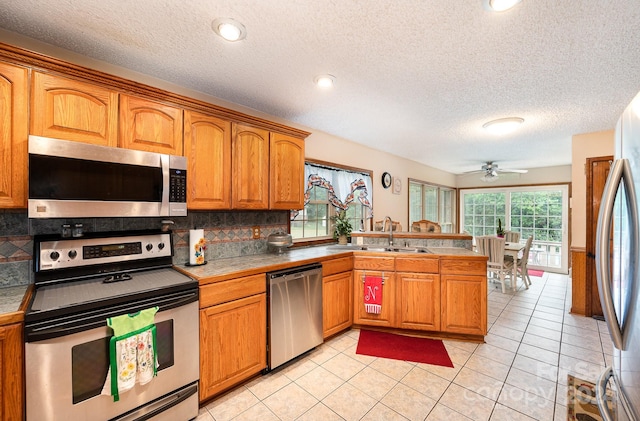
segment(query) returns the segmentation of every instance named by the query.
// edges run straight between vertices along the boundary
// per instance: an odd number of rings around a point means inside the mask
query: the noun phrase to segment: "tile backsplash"
[[[82,223],[84,232],[123,231],[160,228],[162,220],[169,219],[173,221],[174,264],[188,262],[189,229],[195,228],[204,229],[207,242],[205,257],[208,260],[246,255],[261,254],[268,251],[267,238],[272,232],[287,231],[289,211],[190,211],[187,217],[159,218],[87,218],[65,219],[28,219],[26,210],[0,210],[0,287],[23,285],[33,282],[33,235],[60,233],[62,224]],[[255,225],[260,227],[260,239],[253,239],[252,229]]]

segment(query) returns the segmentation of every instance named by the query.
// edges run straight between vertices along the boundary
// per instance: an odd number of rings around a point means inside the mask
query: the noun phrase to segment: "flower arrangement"
[[[338,239],[341,244],[346,244],[346,239],[351,233],[353,228],[346,214],[346,210],[341,210],[335,215],[330,218],[334,224],[333,238]]]

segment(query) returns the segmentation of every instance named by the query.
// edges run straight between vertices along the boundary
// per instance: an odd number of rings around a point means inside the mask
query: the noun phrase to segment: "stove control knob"
[[[49,256],[51,259],[52,260],[58,260],[60,256],[58,252],[56,251],[52,251]]]
[[[77,251],[75,250],[70,250],[68,253],[69,258],[73,259],[77,257]]]
[[[150,243],[149,242],[146,246],[146,250],[149,251],[151,251],[153,249],[153,245]]]
[[[161,242],[161,243],[158,244],[158,248],[159,250],[163,250],[165,246],[165,244]]]

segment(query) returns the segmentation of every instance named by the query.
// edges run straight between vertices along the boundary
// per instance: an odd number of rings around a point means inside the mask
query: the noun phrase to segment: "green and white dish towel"
[[[152,380],[157,375],[156,330],[154,318],[159,307],[154,307],[132,314],[125,314],[107,319],[107,324],[113,329],[113,335],[110,340],[110,366],[102,392],[104,394],[113,396],[114,402],[119,400],[119,395],[133,388],[136,383],[145,384]],[[111,375],[115,372],[116,376]]]

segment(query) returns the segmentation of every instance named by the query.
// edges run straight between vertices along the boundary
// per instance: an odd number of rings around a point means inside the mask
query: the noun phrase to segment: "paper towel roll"
[[[189,231],[189,246],[190,252],[189,265],[200,265],[205,263],[205,257],[204,253],[205,247],[204,229],[194,229]]]

